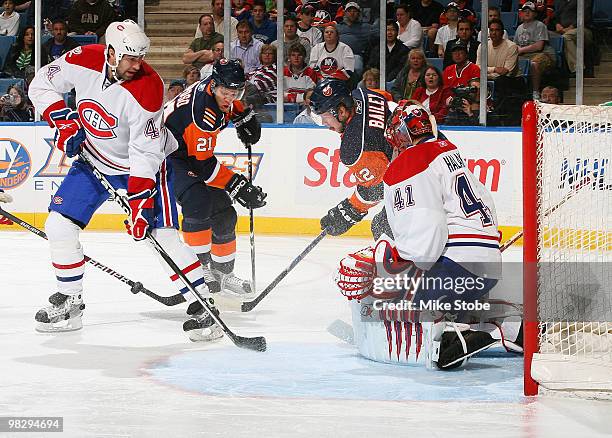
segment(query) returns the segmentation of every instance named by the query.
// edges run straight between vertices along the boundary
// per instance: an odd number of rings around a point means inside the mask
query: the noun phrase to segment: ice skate
[[[36,331],[47,333],[73,331],[78,330],[82,328],[82,316],[85,305],[83,302],[81,293],[73,295],[67,295],[57,292],[49,297],[49,302],[52,304],[38,311],[35,316],[35,320],[39,323],[36,327]]]
[[[209,265],[203,264],[204,280],[211,294],[215,294],[221,291],[221,285],[219,280],[213,272]]]
[[[215,277],[220,284],[221,291],[223,291],[234,296],[245,299],[251,297],[253,293],[251,285],[249,281],[241,279],[232,272],[226,274],[218,270],[212,270]]]
[[[183,323],[183,329],[187,334],[190,340],[194,342],[206,342],[215,340],[223,337],[223,332],[221,328],[199,302],[196,301],[190,304],[186,313],[192,317]],[[212,299],[209,299],[211,310],[217,315],[219,314]]]

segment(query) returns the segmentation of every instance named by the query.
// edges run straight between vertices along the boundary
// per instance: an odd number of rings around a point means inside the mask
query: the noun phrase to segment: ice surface
[[[79,332],[51,335],[35,333],[33,316],[54,290],[54,277],[51,270],[46,242],[30,233],[1,232],[0,240],[2,250],[0,320],[0,416],[64,416],[64,436],[157,437],[201,436],[306,437],[382,436],[431,437],[493,435],[497,437],[595,437],[612,435],[612,403],[548,398],[529,399],[522,396],[521,358],[496,351],[474,359],[466,369],[446,373],[374,363],[358,356],[355,349],[327,332],[328,325],[338,319],[351,321],[347,301],[331,287],[331,275],[342,255],[367,245],[366,240],[327,237],[251,314],[225,313],[225,321],[238,333],[246,336],[265,335],[270,349],[265,354],[236,349],[227,339],[212,345],[191,344],[181,331],[185,307],[166,308],[143,295],[131,295],[127,286],[90,266],[86,270],[84,328]],[[175,292],[146,244],[135,244],[122,233],[83,233],[85,253],[160,294],[171,295]],[[256,236],[259,290],[263,288],[311,241],[312,237]],[[237,273],[248,278],[249,268],[248,237],[239,237]],[[504,258],[518,260],[519,252],[511,249]],[[21,432],[17,437],[40,436]]]

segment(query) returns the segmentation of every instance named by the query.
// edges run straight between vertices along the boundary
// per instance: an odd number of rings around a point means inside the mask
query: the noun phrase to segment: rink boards
[[[253,147],[254,156],[255,182],[268,193],[268,205],[255,211],[257,233],[319,234],[319,218],[354,190],[355,182],[339,159],[340,136],[326,129],[297,127],[291,125],[265,125],[260,142]],[[44,223],[49,202],[70,166],[70,160],[53,147],[53,130],[43,123],[0,124],[0,186],[12,195],[14,200],[9,209],[40,227]],[[441,128],[449,139],[457,145],[468,169],[474,173],[491,192],[495,201],[499,222],[506,238],[518,230],[522,224],[521,165],[521,131],[516,128],[456,128]],[[220,134],[216,149],[216,156],[232,169],[247,173],[247,152],[237,138],[233,128],[228,128]],[[90,225],[90,229],[107,230],[122,230],[124,216],[114,203],[108,201],[100,210]],[[369,221],[365,220],[346,233],[355,236],[369,236]],[[248,213],[238,205],[240,231],[248,230]]]

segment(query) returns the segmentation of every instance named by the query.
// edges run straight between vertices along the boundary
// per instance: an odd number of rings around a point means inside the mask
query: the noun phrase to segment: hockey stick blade
[[[241,307],[242,312],[249,312],[259,304],[284,278],[326,235],[328,231],[324,230],[290,263],[290,265],[283,271],[253,300],[248,302],[244,302]]]
[[[170,296],[161,296],[149,290],[140,282],[131,280],[107,266],[93,259],[86,255],[84,255],[85,261],[127,285],[131,287],[131,292],[135,294],[140,292],[159,302],[164,305],[169,307],[177,305],[186,301],[182,294],[177,294]],[[12,220],[13,222],[44,239],[48,240],[46,233],[38,228],[32,225],[20,218],[8,212],[0,207],[0,215],[4,216]]]
[[[266,339],[262,336],[249,338],[241,336],[235,334],[230,332],[228,335],[234,344],[238,347],[255,351],[265,352],[267,348],[267,344]]]

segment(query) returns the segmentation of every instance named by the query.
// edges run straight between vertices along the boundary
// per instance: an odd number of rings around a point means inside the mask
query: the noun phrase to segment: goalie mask
[[[117,81],[121,79],[117,75],[117,68],[122,58],[127,55],[143,59],[149,49],[150,41],[142,29],[133,20],[127,20],[120,22],[114,22],[109,25],[105,33],[106,48],[105,51],[106,64],[110,67],[113,78]],[[109,63],[109,50],[111,47],[114,51],[115,57],[115,65]]]
[[[423,137],[437,137],[437,131],[435,119],[429,114],[425,108],[415,101],[403,100],[398,103],[398,105],[391,115],[385,134],[386,139],[393,148],[401,151],[415,144],[417,140]]]

